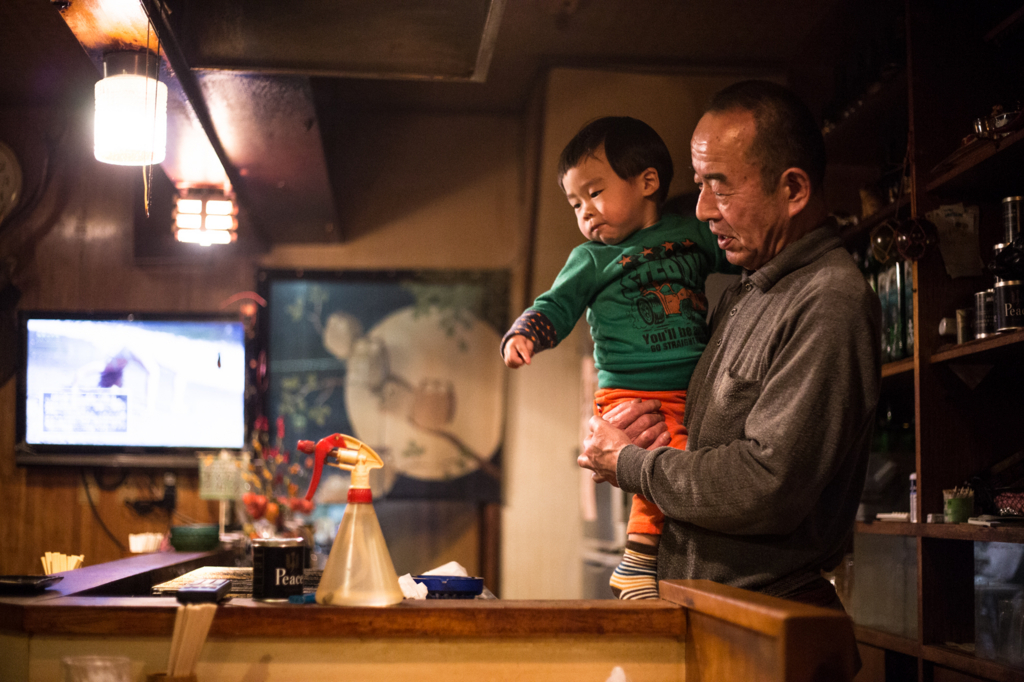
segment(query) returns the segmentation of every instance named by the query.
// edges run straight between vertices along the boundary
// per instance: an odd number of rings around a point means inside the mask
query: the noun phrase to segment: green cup
[[[973,512],[974,502],[973,495],[955,497],[953,490],[944,490],[944,509],[945,521],[948,523],[966,523]]]

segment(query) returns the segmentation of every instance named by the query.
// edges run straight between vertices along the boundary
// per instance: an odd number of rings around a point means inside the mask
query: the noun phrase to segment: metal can
[[[1022,280],[1003,280],[995,282],[994,289],[994,309],[995,327],[997,331],[1010,331],[1024,328],[1024,296],[1022,296]]]
[[[1005,237],[1003,242],[1008,243],[1013,241],[1020,235],[1021,223],[1022,204],[1024,204],[1024,197],[1018,196],[1011,196],[1002,199],[1002,213],[1004,232]]]
[[[303,594],[303,577],[307,553],[306,542],[300,538],[267,538],[252,540],[253,560],[253,599],[263,601],[287,601],[290,596]]]
[[[974,338],[977,339],[985,338],[996,333],[994,318],[994,293],[993,288],[975,293],[974,318]]]
[[[970,309],[965,308],[956,310],[956,332],[957,344],[962,344],[970,339]]]

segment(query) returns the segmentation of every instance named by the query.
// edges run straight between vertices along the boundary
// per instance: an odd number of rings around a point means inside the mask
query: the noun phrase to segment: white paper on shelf
[[[441,566],[429,570],[422,573],[422,575],[430,575],[453,576],[469,577],[467,571],[462,565],[455,561],[451,561]]]
[[[926,214],[927,219],[935,225],[938,232],[939,246],[947,272],[951,278],[980,276],[983,271],[983,263],[980,255],[978,234],[979,210],[977,206],[966,206],[960,204],[944,205]]]
[[[409,599],[426,599],[428,588],[424,584],[416,582],[410,574],[405,574],[399,577],[398,582],[403,594],[404,598]]]
[[[909,522],[910,512],[891,512],[889,513],[876,513],[876,520],[883,521]]]

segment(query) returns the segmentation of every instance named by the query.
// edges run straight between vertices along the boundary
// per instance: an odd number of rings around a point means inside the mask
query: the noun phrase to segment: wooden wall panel
[[[24,161],[26,185],[23,196],[31,196],[41,181],[45,137],[58,137],[60,125],[71,125],[47,159],[54,176],[37,207],[22,220],[5,225],[0,255],[15,259],[15,283],[22,292],[20,309],[192,311],[216,311],[232,293],[253,288],[255,265],[250,261],[227,256],[214,268],[188,265],[171,268],[138,268],[132,262],[132,210],[134,201],[141,201],[139,169],[107,166],[92,159],[87,110],[64,119],[47,110],[4,110],[0,116],[0,129]],[[40,557],[44,551],[84,554],[89,564],[121,558],[122,550],[97,522],[85,493],[82,471],[17,467],[14,462],[16,382],[12,378],[0,387],[0,497],[7,512],[0,514],[0,573],[41,573]],[[88,471],[89,492],[101,518],[118,540],[126,545],[129,532],[165,531],[170,519],[161,511],[142,518],[124,504],[125,500],[162,496],[162,479],[156,474],[134,473],[116,490],[102,490]],[[215,504],[198,499],[196,472],[178,476],[178,509],[185,519],[211,523],[218,517]],[[121,476],[109,472],[100,475],[100,485],[108,486]]]

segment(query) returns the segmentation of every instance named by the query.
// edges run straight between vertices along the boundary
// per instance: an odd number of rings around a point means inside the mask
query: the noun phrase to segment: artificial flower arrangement
[[[313,510],[315,505],[303,496],[309,480],[313,465],[313,457],[300,453],[292,454],[283,448],[285,433],[284,419],[279,417],[276,421],[276,436],[274,445],[270,446],[269,421],[264,415],[255,420],[251,442],[254,458],[243,471],[243,479],[248,489],[241,498],[251,521],[245,528],[250,537],[263,537],[301,534],[300,529],[304,521],[295,515],[309,515]]]

